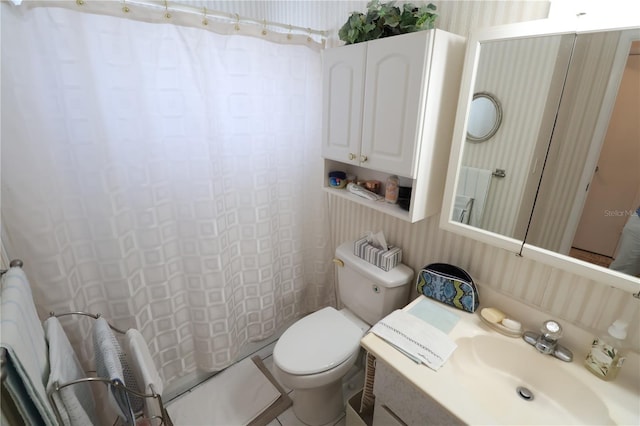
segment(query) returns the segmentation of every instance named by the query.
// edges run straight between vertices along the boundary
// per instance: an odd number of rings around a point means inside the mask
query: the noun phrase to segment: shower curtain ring
[[[207,12],[206,7],[204,7],[203,10],[203,17],[202,24],[206,26],[208,25]]]
[[[165,8],[165,12],[164,17],[167,19],[171,19],[171,14],[169,13],[168,2],[167,0],[164,0]]]

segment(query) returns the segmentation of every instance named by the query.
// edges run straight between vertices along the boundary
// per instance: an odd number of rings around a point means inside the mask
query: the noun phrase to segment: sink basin
[[[534,348],[521,340],[489,335],[477,335],[456,340],[458,347],[448,362],[459,374],[460,380],[459,384],[467,389],[472,397],[500,424],[533,424],[538,425],[593,424],[613,424],[606,405],[599,396],[567,370],[567,364],[550,356],[538,353]],[[527,390],[534,396],[528,400],[520,394],[527,394]],[[518,388],[526,388],[519,392]]]

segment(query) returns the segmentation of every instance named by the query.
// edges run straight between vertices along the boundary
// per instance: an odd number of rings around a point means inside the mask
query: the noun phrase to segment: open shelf
[[[406,221],[412,222],[411,218],[410,211],[405,210],[396,204],[392,204],[385,202],[384,198],[377,201],[369,200],[354,194],[344,189],[331,188],[326,185],[323,189],[328,193],[357,203],[371,208],[393,216]]]
[[[409,211],[405,210],[398,205],[385,202],[384,198],[377,201],[370,200],[356,195],[348,191],[344,188],[340,189],[328,186],[328,174],[332,171],[342,171],[349,175],[356,176],[357,181],[377,180],[381,182],[381,186],[380,195],[383,196],[385,188],[385,183],[387,179],[391,174],[352,165],[328,159],[324,159],[325,168],[323,189],[328,193],[354,202],[359,204],[409,222],[417,222],[425,217],[424,212],[422,214],[414,212],[414,202],[416,195],[414,191],[416,187],[416,180],[407,177],[399,176],[399,186],[412,187],[411,206]]]

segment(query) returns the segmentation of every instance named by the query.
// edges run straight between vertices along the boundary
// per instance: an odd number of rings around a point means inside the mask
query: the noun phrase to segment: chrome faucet
[[[532,345],[542,354],[552,355],[561,360],[567,362],[571,362],[573,358],[572,352],[567,348],[557,343],[557,342],[562,336],[562,328],[559,323],[553,320],[546,320],[541,327],[541,335],[527,330],[523,335],[523,340]]]

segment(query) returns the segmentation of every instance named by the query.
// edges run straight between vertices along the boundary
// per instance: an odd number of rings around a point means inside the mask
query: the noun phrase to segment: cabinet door
[[[374,383],[375,406],[374,413],[374,426],[385,425],[385,423],[377,423],[375,420],[379,405],[385,407],[385,412],[377,413],[379,417],[392,417],[409,426],[440,425],[458,426],[465,424],[457,418],[430,396],[422,392],[390,365],[378,358],[376,364]],[[391,421],[386,425],[394,425],[398,424]]]
[[[368,43],[367,55],[362,144],[361,153],[368,159],[361,166],[409,177],[415,177],[417,168],[419,129],[422,122],[424,100],[426,96],[427,57],[434,31],[424,31],[409,34],[385,38]]]
[[[323,134],[322,157],[332,159],[345,163],[358,164],[360,152],[364,78],[366,55],[366,44],[363,43],[325,50],[323,55]]]

